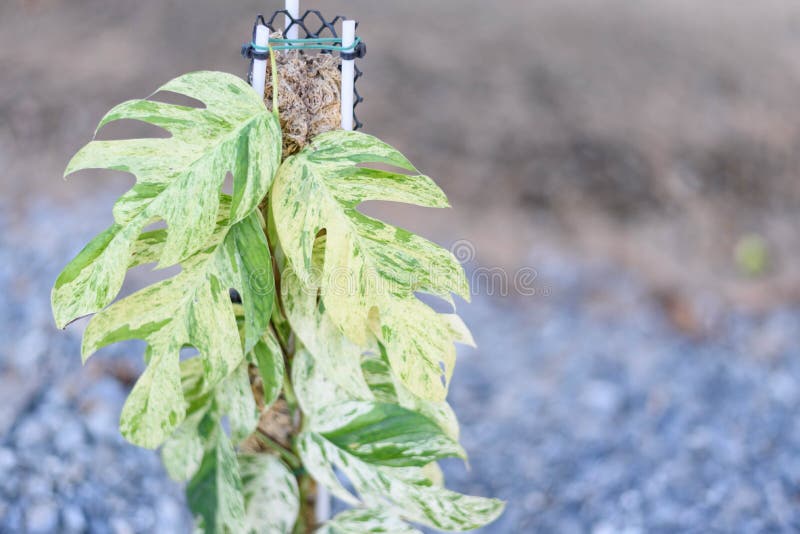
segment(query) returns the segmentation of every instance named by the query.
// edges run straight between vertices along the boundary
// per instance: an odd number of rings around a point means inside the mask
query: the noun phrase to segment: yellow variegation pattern
[[[245,516],[245,506],[242,483],[235,449],[222,428],[218,425],[205,430],[204,441],[206,446],[200,467],[186,487],[187,502],[193,513],[197,527],[201,532],[231,534],[244,532]]]
[[[369,507],[386,507],[387,503],[390,509],[414,522],[449,531],[472,530],[494,520],[501,514],[504,507],[503,502],[493,499],[464,495],[436,486],[424,473],[424,469],[417,467],[390,467],[368,462],[337,446],[319,433],[310,431],[301,434],[299,448],[305,466],[317,481],[325,485],[339,498],[354,505],[361,503]],[[333,466],[342,471],[358,493],[357,497],[344,488],[336,476]]]
[[[451,456],[466,459],[455,415],[445,400],[455,361],[455,342],[473,344],[470,333],[457,314],[436,312],[417,298],[417,293],[431,294],[453,304],[452,294],[470,297],[463,270],[451,253],[427,240],[360,213],[357,206],[368,199],[403,202],[430,207],[447,207],[445,194],[395,149],[366,134],[338,131],[319,135],[305,150],[280,164],[281,136],[278,118],[242,80],[223,73],[197,72],[181,76],[160,88],[199,99],[205,107],[195,108],[147,100],[124,102],[106,115],[98,127],[120,119],[140,120],[165,129],[169,138],[91,141],[70,161],[66,174],[85,168],[103,168],[134,173],[137,182],[114,206],[114,224],[89,243],[59,276],[52,293],[53,314],[60,327],[83,315],[95,313],[84,332],[83,360],[102,347],[125,339],[144,339],[146,367],[123,407],[120,424],[123,435],[134,444],[152,448],[163,445],[162,458],[171,477],[187,482],[186,493],[198,529],[205,532],[306,532],[310,526],[297,522],[310,476],[356,508],[341,513],[320,527],[318,534],[389,532],[416,534],[406,520],[445,530],[467,530],[483,526],[502,513],[503,502],[446,491],[437,461]],[[115,302],[127,269],[150,263],[181,266],[179,273]],[[262,427],[254,392],[263,397],[264,408],[289,409],[290,440],[276,439]],[[233,176],[232,197],[219,192],[227,173]],[[199,354],[181,362],[181,349],[195,347]],[[167,228],[143,233],[143,229],[159,219]],[[274,307],[275,273],[280,273],[280,298]],[[254,443],[264,447],[264,453],[245,453]],[[346,489],[337,475],[346,476],[355,492]],[[404,172],[382,170],[375,166],[392,166]]]
[[[249,329],[254,333],[265,330],[272,305],[272,287],[262,296],[253,281],[270,263],[268,247],[257,218],[255,214],[231,227],[220,224],[215,244],[184,262],[182,272],[172,278],[159,282],[117,302],[95,315],[85,329],[82,350],[85,359],[102,346],[128,339],[144,339],[148,344],[147,356],[148,365],[125,404],[120,422],[123,435],[137,445],[152,448],[158,446],[183,419],[184,413],[178,366],[181,349],[186,346],[195,347],[200,353],[208,386],[213,387],[240,365],[249,346],[242,346],[234,312],[229,295],[229,288],[236,288],[243,296],[244,302],[253,302]],[[156,234],[148,234],[144,238],[151,251],[154,247],[151,242]]]
[[[258,415],[254,399],[250,390],[247,362],[243,361],[231,375],[215,387],[209,387],[204,374],[202,358],[192,357],[180,363],[181,383],[187,417],[164,444],[161,451],[164,464],[171,477],[178,481],[188,480],[197,472],[205,451],[207,434],[212,429],[216,428],[223,415],[227,416],[232,440],[237,444],[249,435],[257,425]]]
[[[229,74],[217,72],[193,72],[174,79],[158,89],[183,94],[201,101],[206,106],[201,109],[148,100],[132,100],[115,107],[101,121],[98,129],[111,122],[124,119],[143,121],[165,129],[171,137],[159,138],[92,141],[80,150],[69,163],[64,175],[88,168],[102,168],[129,172],[135,175],[137,183],[118,200],[114,208],[114,225],[94,239],[63,271],[56,282],[52,296],[53,310],[57,325],[61,327],[78,317],[96,312],[114,300],[122,284],[132,248],[142,230],[153,221],[164,220],[167,224],[166,240],[156,259],[161,267],[177,264],[205,247],[214,232],[220,204],[220,189],[228,172],[233,175],[233,196],[229,208],[229,223],[234,224],[249,216],[267,193],[280,160],[281,135],[277,117],[267,110],[261,98],[242,80]]]
[[[317,290],[315,286],[307,286],[290,271],[285,271],[281,279],[281,293],[283,306],[293,330],[308,352],[313,354],[315,364],[323,374],[352,398],[359,399],[370,398],[371,394],[362,374],[360,366],[361,356],[367,349],[356,344],[342,333],[332,321],[326,310],[324,301],[317,299]]]
[[[463,269],[451,253],[425,239],[362,214],[356,209],[361,202],[369,200],[397,201],[430,207],[448,207],[444,194],[428,177],[418,174],[405,174],[364,167],[358,164],[386,164],[411,172],[417,171],[398,151],[371,136],[354,132],[335,131],[320,135],[300,153],[287,159],[280,167],[271,193],[271,205],[278,235],[285,254],[297,277],[309,287],[319,278],[321,298],[328,316],[352,341],[366,347],[373,334],[386,345],[392,365],[400,378],[415,395],[437,401],[444,400],[455,357],[453,342],[459,340],[450,327],[450,319],[442,317],[416,299],[414,292],[428,293],[450,300],[452,292],[468,299],[469,290]],[[315,239],[324,230],[326,240],[321,273],[315,273],[313,255]]]
[[[299,438],[299,451],[305,467],[318,482],[328,487],[335,496],[354,506],[378,507],[386,511],[386,502],[392,503],[388,510],[409,520],[445,530],[469,530],[493,521],[505,507],[501,501],[459,494],[442,488],[431,476],[441,480],[440,472],[431,461],[447,456],[463,456],[463,450],[456,445],[457,425],[446,404],[437,404],[410,398],[390,375],[391,371],[383,360],[369,355],[365,357],[365,374],[376,400],[354,401],[315,366],[315,358],[305,350],[295,356],[292,375],[298,397],[309,418],[308,429]],[[346,490],[334,472],[334,468],[341,470],[353,485],[358,495]],[[409,409],[399,408],[400,397],[409,405]]]
[[[401,382],[394,375],[388,362],[385,351],[381,345],[379,354],[367,353],[363,356],[361,365],[364,376],[376,400],[382,402],[394,403],[422,414],[436,422],[446,435],[455,441],[459,439],[459,426],[455,413],[446,401],[435,402],[422,399],[410,393]]]

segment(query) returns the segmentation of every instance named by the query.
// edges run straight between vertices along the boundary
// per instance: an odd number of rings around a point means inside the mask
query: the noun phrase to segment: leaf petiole
[[[275,442],[260,430],[257,430],[255,436],[259,443],[279,454],[284,461],[291,467],[296,470],[302,467],[302,464],[299,458],[289,451]]]

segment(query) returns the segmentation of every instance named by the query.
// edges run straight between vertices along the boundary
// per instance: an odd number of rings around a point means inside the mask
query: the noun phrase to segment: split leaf
[[[348,394],[349,398],[360,399],[370,399],[371,395],[360,368],[361,355],[368,348],[359,346],[343,334],[327,313],[324,301],[317,298],[317,287],[304,284],[291,270],[286,270],[281,278],[282,303],[292,329],[307,351],[313,355],[315,364],[323,375]]]
[[[408,391],[401,381],[396,378],[388,362],[385,350],[381,345],[379,354],[371,353],[365,354],[362,359],[362,369],[366,380],[377,401],[382,402],[397,404],[413,411],[418,412],[436,423],[448,437],[455,441],[459,440],[459,427],[456,415],[448,403],[444,401],[438,402],[428,401],[415,396]]]
[[[369,507],[386,507],[388,501],[390,509],[412,521],[443,530],[469,530],[480,527],[496,519],[502,512],[504,504],[498,500],[460,494],[435,485],[420,467],[392,467],[374,464],[357,457],[349,451],[339,447],[318,432],[306,431],[299,437],[299,451],[306,468],[318,482],[328,487],[334,495],[354,505],[364,504]],[[337,478],[334,467],[341,471],[349,480],[359,495],[360,500],[344,488]]]
[[[215,231],[215,222],[220,206],[220,189],[228,172],[233,175],[233,195],[228,210],[230,226],[243,220],[254,211],[269,189],[280,161],[281,133],[277,118],[265,106],[261,97],[239,78],[222,72],[195,72],[178,77],[160,88],[200,100],[206,106],[201,109],[147,100],[133,100],[118,105],[102,119],[98,128],[121,119],[139,120],[162,128],[172,135],[168,138],[157,138],[92,141],[79,151],[68,164],[65,174],[88,168],[100,168],[130,172],[136,176],[137,183],[117,201],[114,210],[115,223],[89,243],[58,277],[51,295],[56,325],[63,327],[74,319],[100,310],[114,299],[122,285],[132,248],[142,230],[153,221],[166,221],[165,240],[156,259],[162,268],[182,262],[207,246]]]
[[[223,225],[218,228],[217,243],[184,262],[182,272],[172,278],[159,282],[115,303],[93,317],[84,332],[83,349],[84,359],[103,346],[127,339],[143,339],[148,343],[147,356],[148,366],[126,402],[121,419],[121,429],[124,436],[137,445],[153,448],[159,445],[184,418],[183,403],[178,366],[180,351],[184,346],[192,346],[200,352],[208,388],[212,388],[237,368],[245,357],[228,288],[236,288],[254,311],[246,315],[245,330],[260,335],[266,328],[273,301],[272,286],[266,295],[251,281],[260,276],[271,276],[271,270],[263,268],[270,265],[269,250],[255,214],[227,229]],[[154,235],[147,236],[149,247]]]
[[[181,381],[187,414],[185,419],[164,444],[162,451],[162,458],[170,476],[176,480],[183,481],[192,477],[199,467],[204,453],[206,429],[218,426],[223,418],[227,414],[231,437],[234,443],[240,443],[255,430],[259,417],[250,386],[247,361],[243,361],[233,373],[214,388],[210,388],[205,379],[202,360],[197,356],[181,362]]]
[[[335,131],[319,135],[301,152],[285,160],[279,169],[271,192],[271,205],[277,233],[291,267],[305,286],[313,286],[314,279],[319,279],[321,298],[333,323],[358,345],[367,346],[370,329],[385,343],[400,377],[416,395],[434,400],[444,400],[455,354],[451,343],[456,339],[433,311],[421,318],[417,313],[422,308],[429,309],[415,298],[414,292],[427,293],[451,300],[451,292],[469,298],[468,285],[460,264],[450,252],[407,231],[366,216],[357,210],[359,204],[368,200],[398,201],[431,207],[448,207],[444,194],[428,177],[417,174],[405,174],[358,166],[366,163],[391,165],[412,172],[417,170],[397,150],[371,136],[354,132]],[[326,238],[322,273],[314,273],[314,247],[316,238],[323,230]],[[424,375],[419,377],[416,368],[424,368]],[[440,361],[446,368],[443,382]]]

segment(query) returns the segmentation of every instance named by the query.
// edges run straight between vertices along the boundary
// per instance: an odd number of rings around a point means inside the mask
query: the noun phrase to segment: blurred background
[[[800,4],[791,1],[601,0],[305,2],[302,6],[356,17],[369,48],[358,87],[367,100],[358,110],[367,131],[397,146],[447,191],[453,210],[427,210],[392,205],[368,206],[369,211],[453,247],[476,285],[472,303],[459,306],[480,347],[462,351],[449,397],[461,420],[471,468],[445,463],[446,478],[453,489],[507,499],[507,513],[483,532],[637,533],[642,532],[787,532],[800,530],[800,220]],[[88,141],[103,112],[122,100],[144,97],[170,78],[200,68],[247,74],[238,47],[249,38],[254,15],[282,8],[280,1],[144,0],[3,0],[0,11],[0,532],[190,532],[181,488],[167,479],[156,453],[129,446],[117,434],[118,411],[142,367],[140,344],[117,345],[80,366],[80,323],[61,333],[54,328],[48,294],[58,272],[86,241],[110,223],[112,201],[132,184],[130,176],[85,171],[65,181],[60,178],[69,156]],[[136,271],[125,291],[140,286],[149,274]]]

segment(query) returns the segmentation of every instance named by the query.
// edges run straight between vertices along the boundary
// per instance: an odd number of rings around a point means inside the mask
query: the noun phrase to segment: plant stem
[[[276,118],[279,118],[278,101],[278,93],[279,95],[278,86],[279,81],[278,78],[278,74],[276,65],[275,52],[270,45],[269,51],[271,72],[273,77],[272,87],[273,97],[272,99],[273,107],[272,111]]]
[[[256,437],[259,443],[276,452],[294,469],[298,469],[302,467],[302,463],[297,456],[272,440],[269,436],[260,430],[257,430]]]
[[[297,447],[297,438],[303,426],[303,415],[291,382],[291,367],[296,348],[296,341],[290,328],[286,329],[282,328],[287,322],[281,297],[281,272],[283,264],[283,254],[276,235],[269,202],[261,209],[265,222],[265,233],[272,258],[275,286],[275,311],[270,323],[276,334],[284,359],[284,368],[283,395],[291,416],[292,426],[290,434],[292,453],[265,436],[258,435],[259,441],[271,449],[279,453],[293,469],[298,482],[300,510],[293,530],[294,534],[310,534],[316,526],[315,504],[317,496],[316,483],[305,471]],[[279,80],[274,49],[270,48],[270,64],[272,76],[272,111],[276,118],[280,119],[279,110]],[[284,337],[286,330],[289,334]]]
[[[307,474],[303,474],[298,477],[298,485],[300,492],[300,510],[294,532],[296,534],[310,534],[316,526],[315,503],[317,495],[316,490],[316,482]]]
[[[289,373],[289,369],[287,368],[284,374],[284,395],[288,408],[290,412],[293,416],[299,410],[299,406],[298,401],[293,389],[291,382]]]

